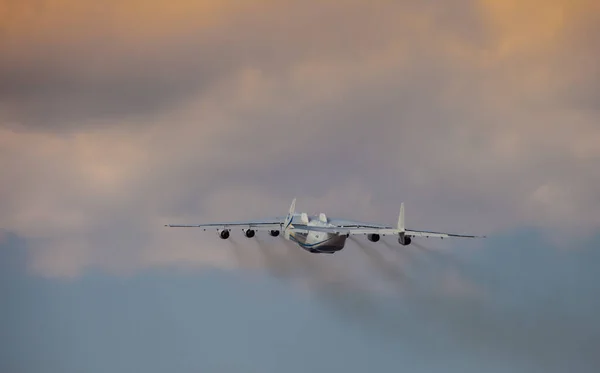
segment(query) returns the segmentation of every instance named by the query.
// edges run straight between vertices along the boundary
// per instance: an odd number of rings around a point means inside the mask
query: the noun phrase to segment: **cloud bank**
[[[599,227],[600,143],[597,51],[600,10],[595,1],[515,1],[405,2],[325,1],[316,5],[298,1],[262,1],[245,4],[234,1],[112,1],[100,6],[91,1],[4,1],[0,6],[0,169],[0,226],[27,239],[32,270],[49,275],[73,275],[90,265],[121,271],[167,263],[183,263],[236,266],[230,255],[218,249],[218,237],[162,229],[165,222],[190,222],[281,215],[295,196],[301,209],[386,222],[395,222],[399,201],[405,201],[411,226],[490,234],[522,226],[534,226],[564,235],[593,231]]]

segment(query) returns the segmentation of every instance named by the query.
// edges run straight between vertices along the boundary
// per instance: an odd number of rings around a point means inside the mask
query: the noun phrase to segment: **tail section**
[[[397,228],[400,233],[404,233],[405,231],[405,220],[404,203],[401,203],[400,210],[400,212],[398,222],[398,226]]]
[[[295,211],[296,198],[294,198],[289,209],[288,215],[286,217],[282,225],[282,231],[284,238],[289,240],[289,233],[288,229],[291,225]]]
[[[406,236],[405,220],[404,203],[401,203],[400,212],[398,222],[398,242],[402,245],[409,245],[411,242],[411,238],[410,236]]]

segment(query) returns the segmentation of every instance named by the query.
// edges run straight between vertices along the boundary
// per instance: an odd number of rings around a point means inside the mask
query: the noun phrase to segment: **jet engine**
[[[244,232],[246,237],[251,238],[255,236],[255,231],[251,229],[247,229],[249,230],[245,230],[245,232]]]
[[[408,236],[401,236],[398,238],[398,242],[402,245],[405,246],[410,244],[411,242],[411,238]]]
[[[279,230],[272,230],[269,232],[271,236],[275,237],[279,236],[280,233]]]
[[[380,239],[380,235],[378,234],[368,234],[367,237],[369,241],[374,242],[378,242]]]
[[[217,233],[221,239],[228,239],[230,235],[229,230],[225,229],[226,230],[217,230]]]

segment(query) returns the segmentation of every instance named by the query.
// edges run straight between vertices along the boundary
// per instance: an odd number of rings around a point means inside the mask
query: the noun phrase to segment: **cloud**
[[[100,7],[90,2],[3,2],[0,74],[0,172],[5,176],[0,187],[0,226],[19,233],[31,242],[33,267],[48,274],[75,274],[90,264],[123,269],[169,262],[185,262],[232,266],[232,258],[216,249],[217,237],[201,245],[199,232],[164,231],[164,222],[242,219],[284,214],[292,197],[299,197],[299,209],[393,223],[401,199],[407,203],[407,217],[412,227],[488,234],[527,224],[567,234],[577,229],[594,230],[600,223],[596,210],[600,135],[595,84],[597,74],[594,30],[600,14],[594,2],[527,2],[464,1],[450,5],[437,2],[324,2],[317,6],[296,1],[243,4],[236,2],[110,2]]]
[[[384,34],[395,31],[392,15],[398,16],[403,9],[392,5],[392,14],[386,14],[378,7],[366,7],[362,2],[347,2],[340,13],[338,2],[327,2],[317,7],[297,1],[277,2],[270,1],[254,2],[250,5],[228,0],[223,2],[205,1],[198,2],[178,1],[167,5],[153,1],[146,3],[137,1],[111,2],[100,8],[94,2],[53,1],[43,4],[36,1],[8,2],[3,18],[6,22],[0,78],[4,82],[0,95],[5,120],[27,128],[56,131],[98,123],[105,125],[130,117],[146,119],[182,104],[192,96],[209,90],[223,79],[242,70],[255,67],[275,73],[284,71],[299,61],[311,59],[350,57],[368,53],[383,42],[390,42]],[[358,33],[352,21],[358,21],[364,25]]]

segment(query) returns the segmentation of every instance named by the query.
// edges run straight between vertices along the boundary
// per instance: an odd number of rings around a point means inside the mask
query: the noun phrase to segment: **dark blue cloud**
[[[432,292],[436,283],[414,288],[407,296],[398,299],[370,294],[359,294],[343,287],[335,291],[324,282],[316,283],[309,293],[300,292],[275,278],[257,273],[201,270],[187,271],[165,268],[120,277],[92,271],[74,279],[45,279],[25,273],[25,242],[12,234],[2,245],[1,327],[0,370],[27,372],[117,372],[134,371],[157,372],[172,370],[183,372],[213,371],[240,372],[304,372],[308,370],[357,372],[404,368],[413,371],[486,372],[592,372],[598,365],[596,352],[600,342],[598,290],[600,255],[596,249],[600,237],[575,250],[563,251],[554,248],[535,232],[525,231],[490,239],[484,248],[459,248],[451,254],[433,254],[413,247],[409,278],[426,283],[427,277],[451,267],[484,291],[485,297],[479,300]],[[341,255],[359,255],[350,248]],[[373,278],[382,274],[380,269],[369,274]],[[369,247],[381,251],[382,246]]]

